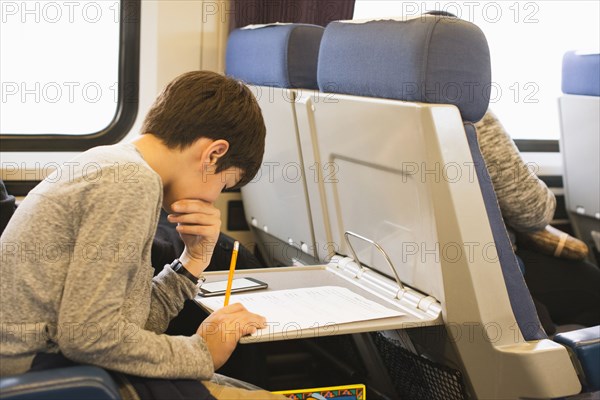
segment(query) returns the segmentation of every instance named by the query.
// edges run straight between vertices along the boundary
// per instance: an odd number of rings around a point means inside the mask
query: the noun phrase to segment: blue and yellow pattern
[[[284,395],[292,400],[329,400],[333,399],[338,400],[366,400],[365,386],[361,384],[356,384],[354,385],[349,385],[332,387],[314,388],[283,391],[273,392],[275,393]]]

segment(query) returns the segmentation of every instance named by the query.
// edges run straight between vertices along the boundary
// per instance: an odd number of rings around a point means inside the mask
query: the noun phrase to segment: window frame
[[[559,140],[553,139],[514,139],[515,144],[520,152],[550,153],[556,153],[560,152]]]
[[[118,75],[118,100],[115,114],[109,125],[100,131],[88,135],[46,134],[27,135],[19,134],[0,134],[0,151],[4,152],[31,151],[57,152],[62,151],[83,151],[96,146],[116,143],[127,135],[135,122],[138,113],[139,99],[140,32],[141,0],[121,0],[120,11],[119,44]]]

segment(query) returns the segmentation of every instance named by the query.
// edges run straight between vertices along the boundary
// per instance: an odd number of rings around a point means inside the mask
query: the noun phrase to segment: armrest
[[[36,372],[30,372],[20,375],[7,377],[0,379],[0,398],[4,400],[28,400],[32,399],[43,400],[53,399],[74,400],[86,399],[109,400],[119,400],[120,396],[117,386],[108,373],[101,368],[89,366],[78,366],[74,367],[60,368]]]
[[[595,391],[600,390],[600,325],[592,327],[564,333],[557,334],[554,338],[555,341],[564,345],[572,350],[580,364],[582,370],[585,376],[584,386],[587,391]]]

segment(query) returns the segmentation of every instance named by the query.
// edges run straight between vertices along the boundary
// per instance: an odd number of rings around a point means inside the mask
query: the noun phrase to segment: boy
[[[220,231],[220,214],[213,204],[223,189],[244,185],[255,175],[261,164],[264,147],[265,128],[260,109],[249,89],[239,82],[212,72],[198,71],[181,75],[168,85],[155,102],[145,119],[142,136],[132,143],[98,147],[85,152],[59,169],[31,191],[19,207],[0,239],[2,253],[0,293],[1,355],[0,376],[78,363],[96,365],[111,371],[124,389],[134,387],[140,396],[147,378],[166,380],[188,379],[200,386],[197,398],[211,397],[198,381],[211,379],[213,372],[226,362],[241,337],[265,326],[265,318],[247,311],[241,304],[234,304],[212,313],[191,337],[163,335],[169,322],[180,310],[185,300],[196,296],[198,279],[208,264]],[[169,213],[170,222],[175,223],[185,245],[183,254],[153,279],[150,250],[161,206]],[[214,395],[225,390],[211,382],[205,382]],[[265,392],[252,392],[260,398],[275,396]]]

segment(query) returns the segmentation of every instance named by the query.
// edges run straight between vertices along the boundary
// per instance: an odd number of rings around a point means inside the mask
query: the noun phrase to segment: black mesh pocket
[[[386,337],[377,331],[372,337],[397,392],[398,397],[402,399],[419,400],[462,400],[467,398],[464,382],[461,372],[419,356],[403,348],[398,341]]]

